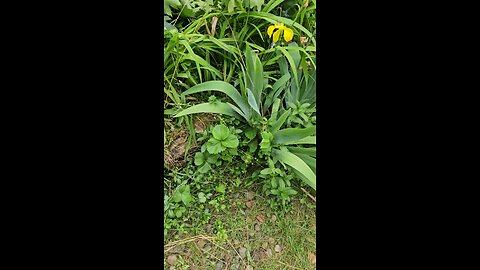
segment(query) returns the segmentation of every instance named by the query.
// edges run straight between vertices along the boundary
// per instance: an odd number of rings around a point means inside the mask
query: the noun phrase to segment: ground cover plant
[[[164,243],[165,269],[314,269],[315,263],[316,126],[316,48],[315,1],[309,0],[195,0],[164,0],[164,122]]]

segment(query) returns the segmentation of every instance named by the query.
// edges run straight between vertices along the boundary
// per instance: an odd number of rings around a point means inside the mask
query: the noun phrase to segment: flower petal
[[[285,41],[289,42],[290,41],[294,38],[293,37],[294,34],[292,29],[285,27],[284,28],[284,37]]]
[[[282,30],[277,30],[273,35],[273,42],[275,42],[275,43],[279,40],[280,34],[281,31],[282,33]]]
[[[276,30],[277,26],[273,25],[270,25],[267,30],[267,33],[270,38],[272,34],[275,28]]]

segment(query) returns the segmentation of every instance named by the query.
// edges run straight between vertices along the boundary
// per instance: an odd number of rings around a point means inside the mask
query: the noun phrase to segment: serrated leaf
[[[207,143],[207,151],[211,154],[217,154],[221,152],[226,149],[226,147],[222,145],[220,141],[216,140],[215,138],[211,138]]]
[[[230,134],[225,140],[221,141],[221,144],[226,147],[232,148],[236,148],[239,144],[239,141],[236,135]]]
[[[220,141],[225,140],[229,135],[229,131],[228,127],[222,124],[215,126],[212,130],[212,134],[214,138]]]

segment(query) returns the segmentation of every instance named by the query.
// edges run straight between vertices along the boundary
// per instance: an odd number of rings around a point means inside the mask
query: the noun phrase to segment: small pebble
[[[273,222],[275,222],[277,219],[278,218],[274,215],[272,215],[271,220]]]
[[[239,254],[242,259],[245,258],[246,254],[246,248],[242,247],[238,250],[238,252]]]
[[[282,249],[280,245],[277,244],[275,247],[275,251],[277,252],[281,252]]]
[[[256,231],[260,231],[260,224],[255,224],[255,229]]]
[[[223,262],[220,261],[216,264],[215,269],[216,270],[222,270],[223,268]]]
[[[168,255],[167,262],[171,265],[175,265],[175,264],[177,260],[177,259],[176,255],[170,255],[169,257]]]

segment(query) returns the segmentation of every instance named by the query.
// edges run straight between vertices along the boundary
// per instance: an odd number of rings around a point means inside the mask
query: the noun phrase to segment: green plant
[[[311,126],[306,128],[290,128],[280,129],[284,124],[292,109],[281,110],[281,114],[278,118],[281,100],[275,96],[282,88],[278,85],[272,87],[272,92],[268,95],[263,95],[263,92],[265,84],[262,64],[256,54],[247,46],[245,54],[247,71],[246,69],[245,91],[241,95],[232,85],[219,81],[212,81],[197,85],[182,93],[182,96],[205,91],[219,91],[227,95],[235,102],[237,106],[227,103],[219,102],[198,104],[188,108],[178,113],[175,117],[202,112],[207,113],[217,113],[229,115],[248,123],[253,130],[251,130],[251,136],[259,134],[263,138],[260,147],[263,154],[271,154],[275,161],[280,161],[282,165],[287,165],[292,167],[297,175],[310,186],[316,190],[315,174],[310,166],[305,162],[306,158],[311,166],[315,164],[311,162],[312,156],[300,156],[290,152],[284,145],[292,145],[315,144],[315,126]],[[267,113],[269,108],[260,106],[263,104],[269,104],[273,102],[270,118],[263,117],[260,111]],[[211,153],[216,153],[217,147],[222,150],[222,146],[216,138],[214,146],[210,143]],[[290,75],[286,73],[283,78],[288,78],[282,80],[287,80]]]

